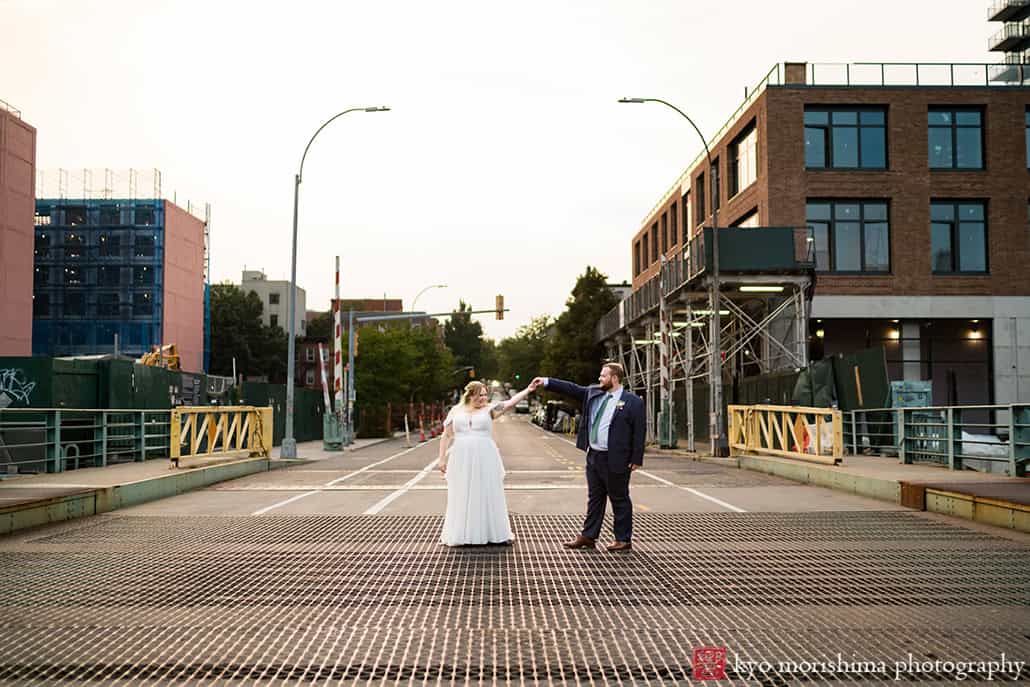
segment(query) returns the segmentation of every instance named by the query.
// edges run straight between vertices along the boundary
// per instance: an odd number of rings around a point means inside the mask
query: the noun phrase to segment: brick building
[[[1030,101],[1026,67],[1018,65],[827,65],[789,63],[775,66],[708,145],[716,170],[714,182],[719,227],[811,227],[816,269],[809,323],[811,359],[881,344],[886,348],[891,379],[930,379],[936,404],[1020,403],[1030,400]],[[629,245],[635,291],[658,274],[660,254],[672,259],[703,226],[710,226],[712,174],[702,153],[648,215]]]

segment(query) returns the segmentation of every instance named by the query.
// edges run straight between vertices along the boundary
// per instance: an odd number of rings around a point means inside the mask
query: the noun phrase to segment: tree
[[[267,376],[270,381],[285,382],[285,373],[288,337],[281,328],[265,326],[262,322],[263,305],[259,296],[253,291],[244,292],[232,283],[212,285],[210,298],[211,316],[211,356],[209,372],[216,375],[231,376],[233,372],[233,361],[235,357],[237,373],[249,376]]]
[[[595,339],[596,323],[617,304],[617,299],[607,286],[607,276],[589,265],[577,280],[570,297],[566,302],[566,309],[558,318],[555,324],[555,335],[548,348],[543,365],[545,375],[565,378],[578,383],[587,383],[595,378],[605,357],[605,350]]]
[[[482,361],[483,348],[482,327],[479,322],[473,321],[470,313],[472,308],[463,301],[459,301],[459,309],[453,312],[451,317],[444,325],[444,341],[454,356],[456,366],[471,366],[475,368],[478,376]]]
[[[485,337],[482,341],[480,361],[479,367],[476,368],[477,377],[481,379],[497,379],[499,372],[499,362],[497,345],[495,341]]]
[[[307,325],[307,338],[314,341],[322,340],[327,341],[331,339],[334,331],[334,325],[333,312],[330,311],[317,314]]]
[[[552,318],[545,315],[534,318],[530,323],[519,328],[514,336],[503,339],[498,346],[498,355],[499,365],[498,378],[519,387],[527,383],[529,379],[541,373],[550,338],[548,333],[553,324]]]
[[[441,344],[432,331],[426,328],[410,328],[406,326],[367,326],[361,329],[361,356],[355,360],[356,371],[355,384],[358,404],[364,407],[439,400],[451,385],[451,375],[454,365],[453,357],[449,350]]]

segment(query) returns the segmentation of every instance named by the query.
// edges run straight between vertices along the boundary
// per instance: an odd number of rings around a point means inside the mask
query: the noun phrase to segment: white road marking
[[[688,492],[694,495],[707,500],[734,512],[746,513],[746,510],[735,506],[726,502],[692,488],[679,485],[659,477],[651,473],[641,470],[637,471],[643,475],[665,484]]]
[[[641,474],[670,486],[686,491],[696,496],[714,503],[734,512],[746,513],[746,510],[735,506],[726,502],[692,488],[679,485],[642,470],[637,470]],[[561,436],[555,435],[550,435],[574,446],[575,442],[570,441]],[[533,425],[538,428],[541,432],[546,432],[543,428]]]
[[[407,482],[405,485],[366,510],[362,515],[374,515],[378,513],[395,500],[411,489],[416,484],[429,474],[438,465],[438,460],[436,459],[425,466],[420,473]]]
[[[435,438],[423,444],[417,445],[378,461],[327,483],[321,488],[317,488],[255,511],[250,515],[262,515],[272,510],[320,492],[326,487],[330,487],[334,486],[338,483],[344,481],[394,459],[407,454],[423,445],[427,445],[437,439]]]

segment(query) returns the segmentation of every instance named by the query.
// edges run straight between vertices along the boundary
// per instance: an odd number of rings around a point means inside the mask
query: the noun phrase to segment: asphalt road
[[[286,469],[259,474],[123,511],[127,515],[442,515],[446,504],[446,481],[435,468],[439,447],[438,438],[409,449],[399,439]],[[682,457],[646,456],[644,468],[632,476],[631,493],[635,512],[677,513],[694,512],[811,512],[820,511],[903,510],[890,504],[817,487],[802,485],[780,478],[697,461]],[[496,421],[494,431],[506,468],[506,493],[509,511],[514,514],[579,514],[585,511],[586,497],[584,454],[575,447],[571,437],[547,432],[530,423],[526,415],[507,414]]]

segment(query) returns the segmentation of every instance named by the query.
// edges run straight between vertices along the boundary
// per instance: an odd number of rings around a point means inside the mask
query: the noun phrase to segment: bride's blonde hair
[[[464,392],[461,398],[461,403],[466,406],[470,404],[475,396],[487,389],[486,385],[484,383],[477,381],[471,381],[464,388]]]

